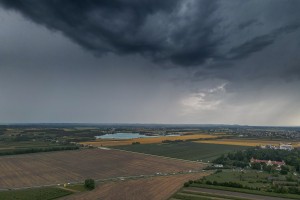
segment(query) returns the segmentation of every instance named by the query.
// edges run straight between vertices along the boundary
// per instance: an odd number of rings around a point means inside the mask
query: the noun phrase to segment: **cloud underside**
[[[96,0],[79,1],[69,0],[0,0],[0,33],[2,40],[0,47],[0,92],[0,120],[11,119],[22,122],[31,112],[33,121],[41,118],[46,122],[52,115],[52,121],[70,119],[74,121],[113,122],[221,123],[268,124],[299,124],[300,52],[300,1],[276,0],[253,0],[249,1],[233,0],[224,1],[218,0]]]
[[[257,28],[260,19],[246,19],[240,22],[238,14],[232,18],[236,21],[234,22],[228,21],[222,3],[218,1],[204,0],[197,1],[189,0],[166,0],[162,1],[158,0],[149,1],[145,0],[88,1],[77,1],[67,0],[61,1],[17,0],[13,1],[9,0],[1,0],[1,4],[7,8],[13,9],[19,11],[25,16],[37,23],[45,26],[50,29],[60,31],[65,35],[86,49],[99,56],[108,53],[112,53],[120,55],[135,54],[139,54],[157,62],[167,62],[182,66],[198,66],[203,64],[212,59],[217,61],[234,60],[244,58],[254,53],[262,50],[273,43],[281,35],[297,30],[299,26],[295,23],[282,25],[281,27],[271,28],[263,33],[254,33],[252,38],[241,39],[238,43],[230,44],[225,49],[220,50],[223,44],[228,42],[228,38],[235,30],[246,31],[250,28]],[[230,3],[236,3],[234,0]]]

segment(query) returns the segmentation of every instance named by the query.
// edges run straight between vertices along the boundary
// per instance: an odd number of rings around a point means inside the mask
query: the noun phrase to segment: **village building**
[[[224,167],[223,164],[214,164],[213,167],[218,168],[223,168]]]
[[[279,167],[283,166],[284,164],[285,166],[285,162],[283,161],[276,161],[266,160],[262,160],[251,158],[250,163],[250,167],[251,165],[251,164],[255,163],[259,163],[261,164],[265,163],[266,165],[271,166],[275,165]]]
[[[294,149],[292,145],[293,144],[285,144],[281,143],[277,146],[271,144],[261,145],[260,144],[260,148],[263,149],[269,149],[278,150],[276,149],[285,150],[289,150],[289,151]]]
[[[289,150],[289,151],[293,149],[293,146],[290,144],[280,144],[280,145],[279,149],[284,150]]]
[[[260,147],[263,149],[279,149],[279,147],[271,144],[266,144],[268,145],[261,145]]]

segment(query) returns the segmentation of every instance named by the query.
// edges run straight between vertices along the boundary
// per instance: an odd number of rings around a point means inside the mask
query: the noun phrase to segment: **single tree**
[[[85,188],[89,190],[93,190],[95,187],[95,183],[94,179],[86,179],[84,184]]]

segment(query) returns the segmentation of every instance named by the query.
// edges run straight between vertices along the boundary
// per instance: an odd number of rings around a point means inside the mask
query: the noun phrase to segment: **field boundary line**
[[[153,154],[149,154],[145,153],[137,152],[125,150],[113,148],[109,148],[109,149],[114,150],[126,152],[139,154],[144,155],[156,157],[167,159],[174,160],[183,161],[187,162],[196,163],[200,164],[209,165],[209,163],[198,161],[188,160],[177,158],[162,156]]]

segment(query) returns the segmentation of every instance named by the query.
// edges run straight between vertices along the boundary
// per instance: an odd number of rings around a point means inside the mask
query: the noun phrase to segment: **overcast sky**
[[[226,0],[221,1],[207,0],[91,0],[87,1],[57,0],[0,0],[0,123],[49,122],[120,123],[175,123],[272,125],[300,125],[300,0]]]

